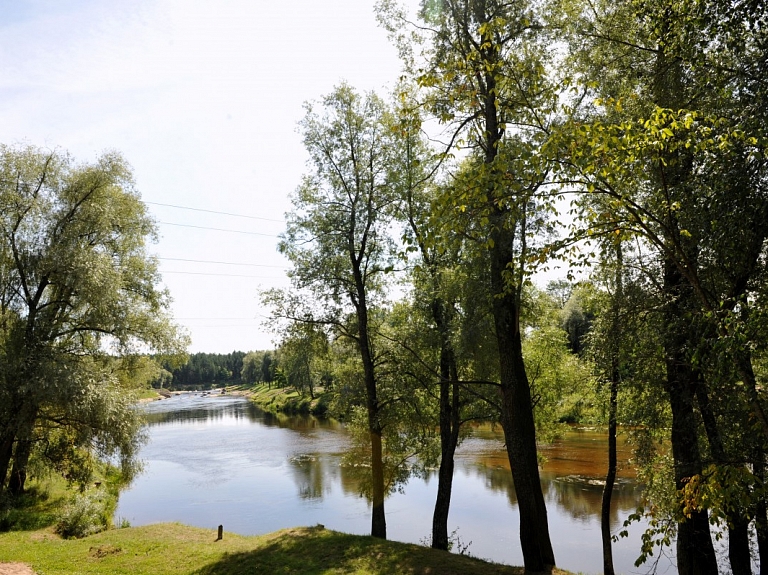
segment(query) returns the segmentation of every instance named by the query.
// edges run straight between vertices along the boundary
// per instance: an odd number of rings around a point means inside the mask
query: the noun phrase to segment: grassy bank
[[[33,482],[28,492],[2,513],[0,540],[0,563],[24,563],[40,575],[114,575],[119,574],[142,575],[234,575],[257,574],[274,575],[333,574],[384,575],[395,574],[426,575],[522,575],[523,569],[490,563],[421,546],[335,532],[321,526],[289,529],[265,535],[247,537],[225,532],[222,541],[217,541],[217,531],[192,527],[174,523],[106,530],[80,539],[64,539],[54,531],[62,510],[76,491],[63,480],[52,478],[42,482]],[[103,488],[94,486],[86,489],[86,494]],[[554,570],[553,575],[567,575],[566,571]]]
[[[223,541],[215,541],[217,532],[175,524],[158,524],[142,527],[111,530],[78,540],[64,540],[54,536],[49,530],[0,533],[0,562],[24,562],[38,573],[47,575],[92,574],[170,575],[175,574],[215,575],[278,574],[349,574],[372,575],[408,574],[441,575],[522,575],[522,568],[498,565],[467,557],[433,550],[425,547],[335,532],[318,527],[289,529],[262,536],[244,537],[224,532]],[[553,574],[568,575],[564,570],[554,570]]]
[[[226,391],[245,395],[261,409],[271,413],[302,414],[310,414],[323,417],[327,411],[327,395],[321,392],[317,393],[314,400],[307,395],[303,395],[291,388],[282,388],[270,387],[264,383],[259,383],[251,386],[241,385],[228,387]]]
[[[136,393],[137,399],[141,402],[148,401],[152,401],[163,398],[165,396],[160,394],[157,390],[153,389],[143,389]]]

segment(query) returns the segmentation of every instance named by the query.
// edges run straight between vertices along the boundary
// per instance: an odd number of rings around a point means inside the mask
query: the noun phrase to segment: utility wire
[[[193,326],[195,330],[204,329],[231,329],[235,328],[246,329],[262,329],[258,324],[243,325],[223,324],[216,324],[212,325],[208,324],[209,325],[197,325]]]
[[[170,204],[155,202],[144,201],[144,204],[168,207],[179,209],[224,215],[235,217],[267,221],[273,222],[284,223],[284,220],[273,219],[261,217],[217,211]]]
[[[238,230],[227,229],[210,227],[175,223],[168,222],[164,222],[160,221],[159,224],[199,229],[218,231],[236,233],[259,236],[278,238],[279,236],[272,234],[268,234]]]
[[[201,272],[175,271],[161,271],[162,274],[174,274],[193,275],[208,276],[231,277],[251,278],[258,279],[284,279],[284,276],[261,276],[238,274],[207,273]]]
[[[202,320],[221,321],[227,320],[250,321],[257,321],[256,318],[232,317],[174,317],[173,320]]]
[[[228,265],[258,267],[265,267],[287,269],[287,266],[262,264],[244,263],[230,262],[207,260],[203,260],[179,258],[158,257],[159,260],[176,261],[199,263],[219,264]]]

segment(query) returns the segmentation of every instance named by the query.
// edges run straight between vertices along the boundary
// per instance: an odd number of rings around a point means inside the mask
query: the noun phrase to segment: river
[[[307,417],[274,416],[260,411],[243,398],[228,396],[200,396],[185,394],[145,405],[149,421],[149,441],[141,453],[146,469],[121,496],[116,516],[135,525],[173,521],[214,529],[221,524],[228,531],[247,535],[262,534],[289,527],[322,523],[329,529],[365,535],[370,529],[370,506],[360,493],[354,474],[341,464],[341,458],[350,441],[339,423]],[[476,427],[457,452],[453,494],[448,530],[455,529],[461,545],[473,556],[513,565],[523,565],[518,538],[519,518],[509,467],[499,431],[487,426]],[[599,514],[607,444],[604,434],[594,430],[573,430],[544,451],[548,459],[541,472],[557,566],[576,572],[602,573]],[[385,503],[389,539],[422,544],[430,534],[437,479],[435,474],[425,478],[412,478],[401,491],[390,496]],[[612,517],[612,531],[618,533],[626,516],[636,508],[640,491],[628,467],[619,473]],[[634,567],[644,526],[634,524],[628,537],[614,543],[614,562],[618,573],[646,573],[650,566]],[[657,572],[675,573],[674,565],[664,557]]]

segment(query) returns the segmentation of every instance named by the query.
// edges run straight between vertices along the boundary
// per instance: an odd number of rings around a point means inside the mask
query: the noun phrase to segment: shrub
[[[81,538],[105,530],[108,526],[108,510],[110,506],[109,497],[105,489],[100,488],[76,495],[60,512],[56,526],[54,530],[65,538]]]

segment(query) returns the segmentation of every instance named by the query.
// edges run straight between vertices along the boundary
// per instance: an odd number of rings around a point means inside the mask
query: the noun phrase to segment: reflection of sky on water
[[[294,418],[264,414],[246,401],[232,396],[187,396],[151,403],[146,408],[150,425],[150,441],[142,453],[148,469],[121,498],[117,514],[135,525],[164,521],[176,521],[211,528],[223,523],[225,530],[246,534],[259,534],[297,525],[323,524],[334,530],[364,534],[370,530],[369,504],[360,496],[356,477],[341,465],[341,456],[349,443],[341,425],[308,417]],[[463,444],[457,456],[449,529],[459,528],[458,533],[472,555],[510,564],[523,564],[519,546],[516,498],[506,457],[498,430],[479,428]],[[575,572],[594,573],[601,571],[599,512],[602,487],[589,479],[600,478],[599,433],[569,435],[562,444],[548,449],[549,463],[543,467],[542,477],[553,543],[559,565]],[[391,539],[418,543],[429,536],[437,481],[435,474],[425,479],[411,479],[403,493],[394,493],[386,502],[388,533]],[[626,476],[615,490],[611,529],[618,531],[625,517],[635,508],[639,490]],[[614,546],[617,570],[624,573],[644,573],[631,565],[638,554],[641,528],[636,525],[630,540],[624,539]]]

